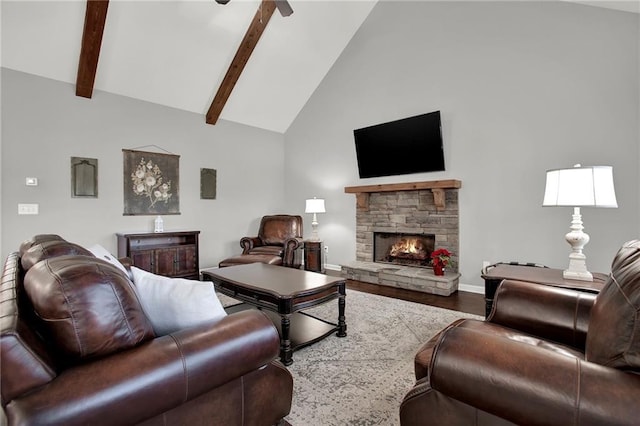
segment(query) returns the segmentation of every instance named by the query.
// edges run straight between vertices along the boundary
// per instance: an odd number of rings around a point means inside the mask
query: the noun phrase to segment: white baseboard
[[[465,284],[459,283],[458,288],[461,291],[479,294],[484,294],[484,287],[475,285]]]

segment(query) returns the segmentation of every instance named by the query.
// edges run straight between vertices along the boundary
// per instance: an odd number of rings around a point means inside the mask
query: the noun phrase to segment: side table
[[[323,261],[322,260],[323,256],[322,249],[322,241],[309,241],[304,241],[304,270],[314,272],[324,273]]]
[[[491,311],[496,290],[501,281],[505,279],[517,280],[577,290],[594,293],[599,293],[606,281],[608,275],[600,273],[593,273],[593,281],[585,281],[564,279],[562,270],[526,264],[515,264],[500,263],[489,266],[481,276],[485,281],[485,317],[488,317]]]

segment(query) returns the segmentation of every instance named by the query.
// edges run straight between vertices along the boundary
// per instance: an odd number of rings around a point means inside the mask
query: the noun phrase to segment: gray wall
[[[328,264],[335,265],[355,259],[355,196],[344,193],[344,186],[454,178],[461,180],[461,283],[481,291],[481,261],[534,261],[561,268],[567,267],[568,246],[563,237],[569,227],[571,208],[541,208],[545,170],[579,163],[613,165],[619,209],[583,209],[586,231],[592,236],[586,251],[590,270],[606,271],[620,243],[640,235],[639,71],[639,15],[561,2],[497,2],[493,3],[379,2],[285,135],[225,122],[208,127],[202,116],[100,92],[91,100],[74,97],[74,86],[2,69],[1,238],[3,257],[24,239],[39,232],[57,232],[81,244],[99,243],[114,251],[116,232],[152,230],[152,216],[122,217],[122,149],[154,145],[180,155],[181,216],[165,216],[165,229],[201,229],[201,266],[211,266],[224,257],[239,252],[238,237],[256,231],[260,215],[285,211],[303,214],[305,199],[314,196],[326,198],[327,213],[319,215],[320,235],[329,247]],[[440,109],[442,113],[447,172],[369,179],[358,179],[352,132],[355,128]],[[70,198],[69,165],[70,156],[99,158],[100,198],[92,200]],[[199,168],[218,169],[218,200],[199,200]],[[18,202],[39,202],[40,216],[17,216]],[[39,177],[41,186],[34,188],[23,185],[25,176]],[[311,215],[305,215],[306,235],[310,232]]]
[[[3,258],[22,241],[37,233],[58,233],[68,240],[84,245],[100,244],[115,253],[117,232],[153,231],[153,216],[123,216],[123,148],[131,149],[151,145],[140,150],[155,152],[167,151],[180,155],[180,215],[164,216],[164,230],[200,230],[201,251],[200,262],[202,267],[214,266],[223,258],[240,252],[239,239],[245,235],[255,235],[261,215],[281,212],[284,201],[283,165],[283,135],[273,132],[222,121],[215,126],[205,124],[203,116],[102,92],[95,92],[92,100],[76,97],[73,85],[2,69],[2,254]],[[71,156],[97,158],[99,174],[99,197],[95,199],[72,198],[70,188],[70,160]],[[200,200],[200,167],[217,169],[217,200]],[[17,203],[39,203],[40,214],[36,216],[17,215]],[[39,187],[25,187],[26,176],[39,178]]]
[[[537,262],[560,268],[567,267],[569,248],[563,237],[569,230],[572,208],[541,208],[546,169],[570,167],[574,164],[613,166],[619,209],[583,209],[583,220],[592,240],[585,249],[589,270],[607,272],[614,254],[623,242],[639,236],[639,94],[638,49],[639,17],[635,14],[560,2],[497,2],[493,3],[379,2],[285,135],[287,198],[293,208],[309,195],[326,198],[327,213],[319,216],[319,233],[329,247],[328,264],[336,264],[355,259],[355,196],[343,193],[344,186],[460,178],[460,267],[462,284],[482,286],[480,272],[483,260]],[[446,171],[372,179],[358,179],[352,130],[356,128],[432,111],[442,110]]]

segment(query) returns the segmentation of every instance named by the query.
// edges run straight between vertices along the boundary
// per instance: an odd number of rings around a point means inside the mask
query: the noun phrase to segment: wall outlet
[[[486,273],[486,269],[492,264],[490,261],[483,261],[482,264],[482,273]]]
[[[329,247],[325,245],[324,248],[325,255],[326,253],[327,255],[329,251]]]

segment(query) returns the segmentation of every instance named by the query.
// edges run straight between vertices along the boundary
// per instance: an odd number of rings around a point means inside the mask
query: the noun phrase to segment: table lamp
[[[312,234],[311,241],[320,241],[317,230],[318,225],[317,218],[317,213],[326,213],[324,199],[318,199],[314,197],[313,199],[307,199],[306,202],[305,213],[313,213],[312,226]]]
[[[582,252],[584,247],[589,241],[589,235],[583,232],[584,228],[580,211],[581,206],[616,208],[617,204],[615,193],[612,170],[612,166],[601,166],[583,167],[577,163],[573,168],[549,170],[546,175],[546,183],[543,206],[570,206],[574,207],[570,229],[565,238],[572,248],[569,257],[569,268],[563,271],[563,278],[586,281],[593,281],[592,274],[586,269],[586,257]]]

